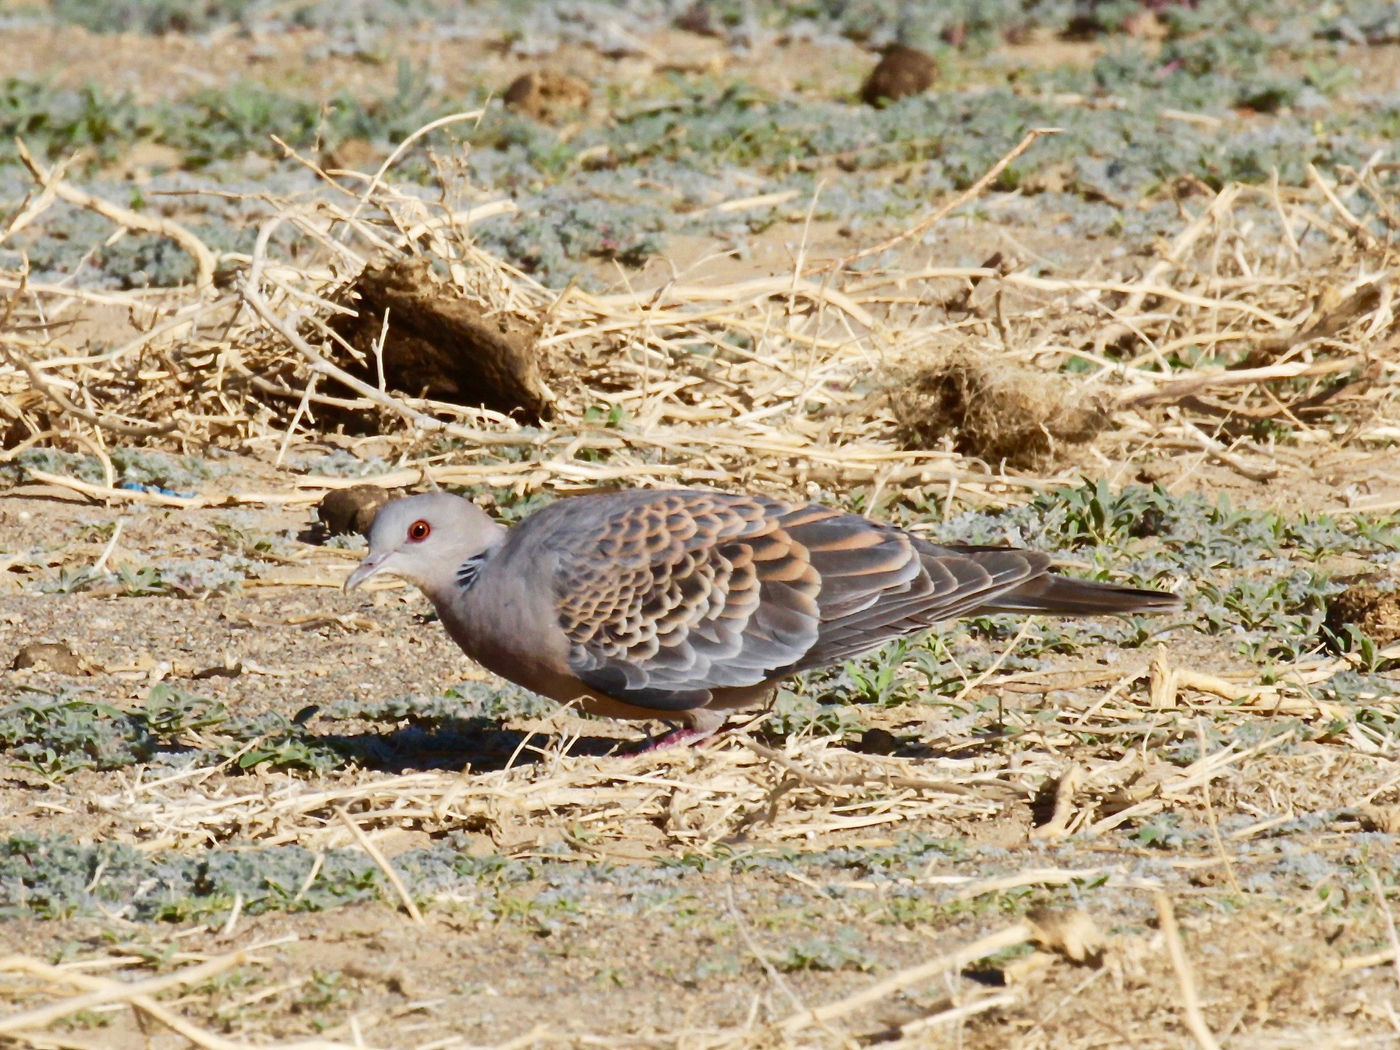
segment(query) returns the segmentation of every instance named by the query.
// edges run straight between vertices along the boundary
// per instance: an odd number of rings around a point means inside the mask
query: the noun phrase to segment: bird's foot
[[[657,737],[650,737],[635,749],[630,751],[631,754],[646,754],[678,746],[698,745],[720,734],[724,728],[722,723],[715,726],[700,728],[681,727],[673,729]]]

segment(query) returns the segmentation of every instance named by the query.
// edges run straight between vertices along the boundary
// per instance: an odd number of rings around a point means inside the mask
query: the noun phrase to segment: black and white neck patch
[[[456,581],[461,590],[465,591],[470,589],[475,583],[479,573],[486,560],[486,554],[484,553],[472,557],[463,562],[456,571]]]

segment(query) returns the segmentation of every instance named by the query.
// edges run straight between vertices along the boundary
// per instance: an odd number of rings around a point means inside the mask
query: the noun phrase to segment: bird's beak
[[[392,551],[381,551],[367,556],[346,579],[342,589],[346,592],[355,590],[369,578],[385,568]]]

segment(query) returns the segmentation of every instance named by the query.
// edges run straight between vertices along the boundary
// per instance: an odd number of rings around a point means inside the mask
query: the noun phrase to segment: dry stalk
[[[816,1008],[795,1013],[777,1024],[780,1031],[790,1035],[850,1014],[912,986],[932,979],[946,972],[959,970],[987,956],[1035,940],[1036,930],[1029,923],[1018,923],[921,964],[899,971],[859,992]]]
[[[337,805],[330,808],[349,830],[362,849],[367,853],[387,879],[398,896],[405,911],[415,923],[423,923],[423,917],[407,888],[395,869],[384,855],[343,807]]]
[[[174,972],[129,983],[106,981],[91,991],[50,1004],[0,1018],[0,1035],[7,1035],[43,1027],[79,1012],[112,1002],[131,1002],[138,997],[150,997],[168,989],[196,984],[231,969],[248,964],[252,959],[246,951],[235,951]],[[33,972],[31,959],[16,955],[0,959],[0,971]]]
[[[78,188],[63,180],[60,169],[46,170],[34,159],[23,142],[16,140],[18,157],[43,190],[45,202],[54,197],[94,212],[120,226],[169,238],[189,254],[196,265],[196,289],[202,294],[213,288],[217,258],[199,238],[186,228],[172,220],[161,218],[154,219],[112,203]],[[18,225],[12,224],[6,235],[16,232]]]
[[[99,996],[101,1002],[128,1002],[133,1009],[166,1027],[203,1050],[254,1050],[254,1045],[230,1039],[191,1023],[153,998],[154,993],[166,987],[177,987],[196,983],[225,969],[248,962],[248,952],[242,951],[210,960],[203,975],[194,974],[201,967],[192,967],[163,978],[128,984],[106,978],[100,978],[66,967],[54,966],[26,956],[10,956],[0,960],[0,971],[27,973],[56,984],[74,986],[88,993],[61,1001],[46,1009],[52,1016],[45,1024],[91,1007],[87,1005],[72,1006],[75,1001],[94,1003]],[[304,1040],[279,1046],[277,1050],[351,1050],[347,1045],[324,1040]],[[0,1019],[0,1031],[10,1031],[14,1037],[40,1041],[17,1026],[12,1029],[5,1029],[6,1019]],[[41,1027],[37,1021],[24,1027]],[[166,982],[163,986],[152,984],[157,980]],[[33,1016],[37,1011],[29,1011],[26,1016]],[[208,969],[215,963],[220,969]]]
[[[1167,894],[1159,892],[1155,896],[1160,930],[1164,939],[1172,967],[1177,977],[1187,1026],[1201,1050],[1220,1050],[1219,1044],[1209,1028],[1200,1007],[1194,974],[1186,957],[1172,904]]]
[[[746,747],[730,744],[695,753],[636,756],[599,767],[595,761],[563,755],[470,776],[427,772],[388,777],[366,775],[363,782],[315,788],[293,778],[280,778],[269,788],[206,796],[197,776],[168,778],[124,788],[97,800],[109,837],[139,843],[155,839],[194,846],[212,841],[256,841],[265,846],[294,841],[314,850],[335,842],[338,809],[356,808],[359,828],[416,825],[426,828],[494,827],[511,835],[540,824],[585,820],[606,841],[624,842],[642,829],[671,824],[671,796],[679,790],[691,801],[697,820],[668,828],[669,836],[693,846],[707,845],[731,833],[747,812],[767,809],[772,786],[771,765]],[[1000,810],[1006,793],[1025,790],[1004,780],[995,754],[977,762],[859,755],[823,738],[809,741],[782,757],[804,772],[823,767],[831,772],[790,779],[783,806],[769,821],[747,828],[749,836],[779,842],[903,821],[915,817],[947,820],[984,819]],[[1044,775],[1029,763],[1016,774],[1032,780]],[[943,780],[928,776],[941,766],[947,774]],[[947,789],[952,780],[965,786],[961,793]]]
[[[980,196],[1012,163],[1026,152],[1039,138],[1060,133],[1060,128],[1034,128],[1027,132],[1023,139],[964,191],[920,220],[908,229],[887,240],[859,250],[816,272],[823,272],[828,269],[844,270],[859,260],[883,253],[907,241],[915,240],[959,208]]]

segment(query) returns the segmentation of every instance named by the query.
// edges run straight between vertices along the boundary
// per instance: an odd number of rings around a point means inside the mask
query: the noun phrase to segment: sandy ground
[[[1270,691],[1272,674],[1183,618],[1152,647],[1041,653],[1034,671],[988,677],[958,698],[856,709],[847,729],[739,730],[701,748],[629,753],[650,727],[599,722],[531,703],[466,663],[416,594],[392,583],[349,596],[338,589],[359,553],[310,541],[315,490],[274,464],[274,443],[224,453],[201,492],[274,495],[191,509],[85,500],[66,488],[29,482],[0,492],[0,665],[40,642],[71,652],[70,663],[4,671],[4,711],[67,700],[105,705],[105,720],[147,716],[154,690],[173,688],[224,715],[170,733],[155,760],[62,772],[0,754],[0,834],[6,841],[0,1035],[30,1047],[225,1047],[325,1041],[349,1047],[932,1047],[1387,1047],[1400,1045],[1395,921],[1400,789],[1392,693],[1336,701],[1324,683]],[[1254,481],[1212,458],[1120,446],[1121,455],[1083,459],[1085,474],[1216,494],[1287,515],[1398,505],[1400,471],[1389,448],[1312,447],[1280,451],[1281,480]],[[10,72],[49,73],[155,93],[149,62],[204,85],[249,75],[295,85],[307,39],[141,40],[143,54],[72,28],[16,35]],[[1110,246],[1053,244],[1038,228],[997,222],[995,214],[949,227],[944,251],[1001,250],[1092,270]],[[101,903],[119,862],[159,883],[190,858],[249,868],[218,891],[173,893],[164,912]],[[835,56],[797,46],[747,73],[776,90],[832,76],[854,92],[864,66],[859,48]],[[89,851],[71,901],[36,899],[25,876],[47,864],[31,841],[58,835]],[[737,271],[700,244],[679,240],[635,279],[732,280]],[[435,44],[435,63],[470,84],[515,74],[518,63],[475,43]],[[781,225],[755,241],[748,273],[785,273],[801,230]],[[392,77],[393,49],[381,68],[339,59],[313,71],[320,84],[380,88]],[[107,978],[168,983],[146,989],[187,1028],[182,1036],[121,989],[78,1001]],[[1097,45],[1007,49],[1006,62],[1088,62]],[[190,579],[141,594],[140,570],[193,563]],[[1174,670],[1214,676],[1216,688],[1153,692]],[[127,577],[64,593],[63,580],[99,564]],[[211,591],[198,575],[225,554],[237,565],[233,585]],[[666,71],[664,38],[653,57],[611,72],[621,81]],[[604,61],[584,50],[555,58],[586,73]],[[823,251],[842,251],[837,229],[806,232]],[[287,763],[239,761],[258,748],[281,748]],[[116,309],[83,319],[96,330],[128,321]],[[1380,77],[1394,62],[1393,49],[1370,49]],[[728,63],[716,45],[687,61]],[[325,454],[333,446],[295,443],[293,455]],[[403,871],[409,902],[383,874]],[[1333,551],[1336,572],[1365,569]],[[238,722],[266,718],[261,736]]]

